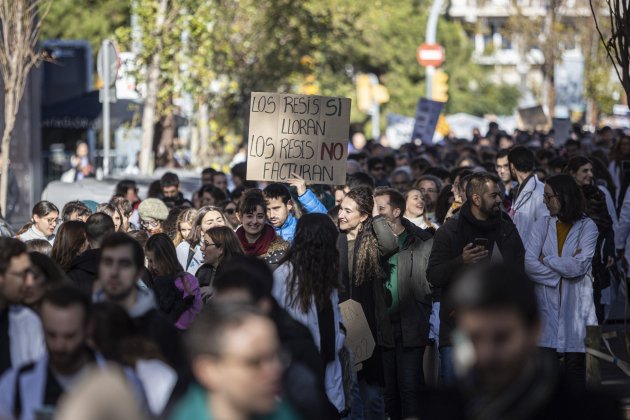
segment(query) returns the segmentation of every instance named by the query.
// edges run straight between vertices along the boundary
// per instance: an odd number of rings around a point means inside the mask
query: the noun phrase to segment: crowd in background
[[[407,144],[396,151],[356,134],[350,147],[344,186],[310,185],[298,178],[285,184],[248,182],[245,163],[236,164],[229,175],[207,167],[201,174],[200,188],[188,198],[181,193],[178,175],[168,172],[152,184],[143,200],[133,179],[119,182],[109,203],[99,203],[77,197],[60,208],[45,200],[34,205],[31,221],[14,234],[0,239],[0,418],[89,418],[104,409],[110,418],[231,419],[262,418],[349,419],[458,418],[620,418],[615,400],[586,389],[585,327],[606,322],[617,299],[630,258],[630,136],[606,127],[593,134],[575,129],[562,147],[552,133],[506,133],[493,123],[483,137],[477,129],[471,140],[449,138],[434,146]],[[345,341],[349,333],[339,305],[348,302],[357,302],[376,346],[366,359],[358,360]]]

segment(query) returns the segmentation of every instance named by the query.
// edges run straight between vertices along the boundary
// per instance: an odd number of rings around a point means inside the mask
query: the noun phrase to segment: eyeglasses
[[[552,198],[558,197],[558,195],[556,194],[552,195],[548,194],[543,194],[543,199],[545,202],[549,202]]]
[[[419,189],[419,190],[421,194],[433,193],[437,193],[437,190],[432,188],[424,189],[426,188],[424,188]]]
[[[48,224],[56,224],[60,223],[60,219],[58,218],[47,218],[43,220],[46,220]]]
[[[202,244],[204,248],[211,247],[209,246],[214,246],[218,248],[221,245],[214,243],[210,243],[206,241],[205,240]]]
[[[142,219],[140,222],[141,226],[145,228],[154,228],[158,227],[160,222],[157,220],[148,220]]]
[[[227,214],[234,214],[236,211],[236,209],[234,208],[227,208],[223,211]]]

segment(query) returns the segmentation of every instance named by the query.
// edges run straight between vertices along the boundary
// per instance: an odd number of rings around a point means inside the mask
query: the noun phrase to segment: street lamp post
[[[443,0],[433,0],[428,19],[425,37],[425,44],[436,44],[436,37],[439,14],[442,8]],[[428,66],[425,68],[426,80],[426,96],[429,100],[433,98],[432,85],[433,87],[433,77],[435,73],[435,66]]]

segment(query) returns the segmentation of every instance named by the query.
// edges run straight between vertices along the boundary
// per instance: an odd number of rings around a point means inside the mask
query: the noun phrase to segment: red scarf
[[[248,242],[245,231],[242,226],[236,230],[236,234],[243,248],[246,255],[259,256],[266,253],[272,241],[276,238],[276,234],[273,228],[269,225],[265,225],[261,233],[261,236],[253,243]]]

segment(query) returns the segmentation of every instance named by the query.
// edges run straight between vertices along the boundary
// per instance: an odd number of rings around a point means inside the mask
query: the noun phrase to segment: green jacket
[[[183,397],[175,406],[168,420],[216,420],[211,411],[211,407],[210,403],[207,399],[207,391],[198,385],[191,385],[186,393]],[[278,406],[275,412],[268,415],[252,417],[252,420],[296,420],[301,418],[298,415],[284,399]]]

